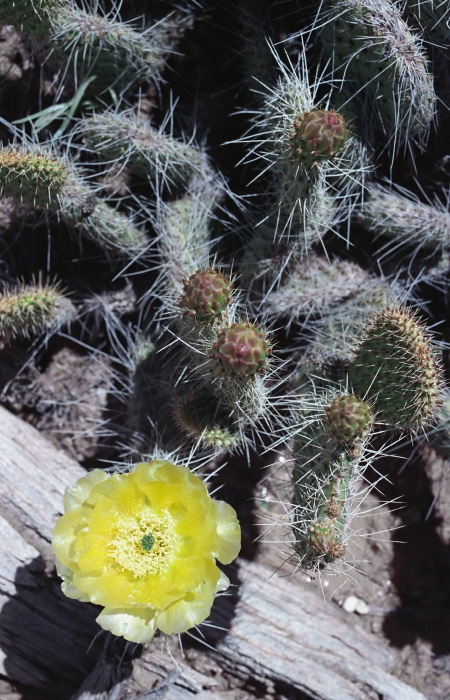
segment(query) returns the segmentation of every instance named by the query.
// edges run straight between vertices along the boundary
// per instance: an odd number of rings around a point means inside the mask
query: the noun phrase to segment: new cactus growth
[[[356,395],[370,402],[373,408],[379,415],[380,419],[391,425],[417,430],[430,422],[437,408],[442,386],[441,370],[428,333],[412,312],[405,309],[388,307],[375,316],[366,331],[365,336],[348,371],[349,381]]]
[[[331,159],[344,150],[348,136],[347,126],[344,117],[334,110],[321,110],[315,109],[306,114],[299,115],[293,124],[293,130],[290,136],[290,156],[293,160],[298,161],[308,169],[320,161]]]
[[[222,273],[213,269],[207,270],[198,270],[186,280],[183,281],[183,293],[180,299],[180,306],[184,311],[185,314],[190,316],[198,323],[212,324],[214,321],[222,319],[227,310],[232,290],[232,286],[228,277]]]
[[[345,547],[340,540],[341,535],[336,527],[335,522],[332,518],[326,518],[316,521],[309,529],[309,542],[311,547],[319,555],[324,555],[324,563],[331,563],[343,557],[345,553]]]
[[[254,325],[247,323],[237,323],[222,329],[218,334],[217,340],[211,349],[210,358],[215,364],[219,374],[240,381],[245,381],[262,372],[267,365],[271,351],[269,342],[264,332]]]

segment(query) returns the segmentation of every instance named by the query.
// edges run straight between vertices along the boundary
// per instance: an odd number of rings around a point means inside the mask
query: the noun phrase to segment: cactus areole
[[[270,352],[269,342],[266,340],[265,333],[255,326],[247,323],[237,323],[221,330],[211,351],[210,356],[215,363],[220,374],[240,380],[245,380],[262,372],[267,363]]]
[[[300,162],[306,167],[310,167],[318,162],[334,158],[339,153],[343,151],[348,137],[347,125],[344,119],[337,111],[319,110],[313,110],[305,114],[299,115],[293,123],[293,130],[290,136],[290,157]]]

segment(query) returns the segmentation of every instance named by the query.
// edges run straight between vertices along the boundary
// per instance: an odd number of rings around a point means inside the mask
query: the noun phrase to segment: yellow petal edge
[[[142,643],[150,641],[158,629],[167,634],[181,633],[204,621],[208,617],[216,593],[227,588],[230,582],[216,565],[216,560],[226,565],[236,558],[240,549],[240,528],[234,509],[224,502],[211,498],[204,483],[185,466],[176,465],[166,460],[154,460],[138,464],[130,473],[109,475],[97,468],[67,489],[64,498],[65,514],[60,517],[53,531],[52,545],[57,558],[57,570],[63,580],[62,589],[67,596],[104,606],[96,621],[104,628],[132,642]]]

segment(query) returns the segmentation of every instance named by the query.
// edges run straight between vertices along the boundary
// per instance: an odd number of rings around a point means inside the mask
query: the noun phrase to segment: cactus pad
[[[295,120],[293,125],[294,129],[290,136],[291,146],[291,158],[299,161],[307,168],[320,161],[331,159],[344,149],[348,135],[346,123],[343,117],[337,111],[313,110],[308,113],[301,115]]]
[[[184,310],[186,314],[194,317],[195,321],[202,323],[212,323],[216,319],[221,319],[228,305],[232,288],[230,280],[223,274],[210,268],[209,270],[198,270],[186,280],[183,283],[184,290],[180,300],[180,305]]]
[[[76,315],[76,311],[70,300],[61,293],[57,286],[35,284],[25,285],[21,284],[14,288],[6,289],[0,296],[0,337],[9,340],[15,337],[25,337],[48,330],[54,329],[73,319]]]
[[[270,351],[270,346],[264,332],[255,326],[247,323],[237,323],[223,329],[218,335],[217,341],[211,350],[210,357],[216,364],[221,374],[236,379],[245,380],[260,373],[267,364]]]
[[[414,430],[420,428],[430,420],[437,405],[442,385],[439,365],[435,356],[428,336],[422,325],[411,312],[400,308],[387,308],[379,313],[372,321],[349,369],[349,378],[355,394],[369,400],[372,406],[388,424],[400,426]]]
[[[56,206],[58,202],[58,198],[70,176],[70,172],[63,161],[37,149],[7,147],[0,152],[0,191],[2,196],[11,197],[16,200],[35,206],[46,208]]]

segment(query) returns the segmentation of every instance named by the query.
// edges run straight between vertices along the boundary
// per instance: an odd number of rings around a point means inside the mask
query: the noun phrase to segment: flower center
[[[155,539],[152,533],[148,533],[142,537],[141,544],[143,549],[147,551],[151,551],[155,542]]]
[[[169,567],[174,557],[176,549],[176,538],[173,518],[167,510],[158,516],[147,510],[134,517],[124,516],[118,519],[115,531],[115,535],[108,545],[109,554],[122,569],[131,572],[136,578],[148,575],[160,574]]]

